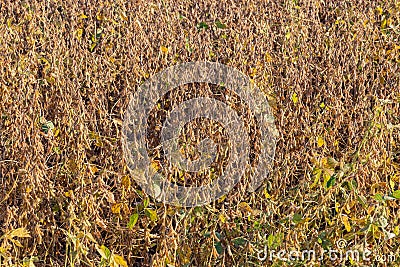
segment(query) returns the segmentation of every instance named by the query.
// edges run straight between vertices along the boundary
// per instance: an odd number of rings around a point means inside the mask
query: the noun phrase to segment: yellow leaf
[[[92,174],[96,174],[94,173],[98,172],[98,168],[94,165],[89,165],[89,169],[91,173]]]
[[[23,245],[17,240],[13,239],[9,240],[17,246],[21,248],[23,248]]]
[[[332,157],[328,157],[327,159],[326,157],[326,162],[324,166],[325,167],[331,169],[336,169],[334,168],[340,164],[340,163]]]
[[[184,264],[186,264],[183,266],[188,266],[191,260],[192,251],[189,245],[186,244],[179,248],[177,252],[179,257]],[[167,267],[172,267],[175,265],[172,265],[168,264]]]
[[[122,179],[121,184],[122,182],[122,186],[126,189],[129,189],[131,185],[131,182],[129,176],[123,176]]]
[[[29,231],[28,231],[24,228],[18,228],[14,230],[12,230],[9,234],[9,235],[11,238],[14,237],[18,237],[22,238],[31,237],[29,233]]]
[[[317,139],[318,147],[320,147],[324,146],[325,142],[324,138],[320,136],[318,136],[318,141]]]
[[[158,220],[157,212],[152,209],[148,208],[145,209],[145,214],[150,220],[154,222]]]
[[[125,21],[128,21],[128,17],[124,12],[120,14],[121,19]]]
[[[340,205],[337,201],[335,204],[335,210],[338,214],[340,206]]]
[[[112,213],[117,214],[119,214],[121,212],[121,208],[122,204],[121,203],[118,203],[114,204],[111,208]]]
[[[395,182],[391,179],[390,178],[389,183],[392,190],[393,190],[395,186]]]
[[[226,221],[226,220],[225,216],[221,213],[220,215],[219,213],[219,220],[223,223],[227,222]]]
[[[77,30],[76,31],[76,35],[79,41],[80,40],[82,39],[83,32],[83,29],[79,29]]]
[[[335,223],[328,218],[328,217],[325,217],[325,219],[330,227],[331,226]]]
[[[220,203],[224,202],[225,198],[226,200],[226,195],[224,195],[218,199],[218,203]]]
[[[399,230],[399,226],[396,226],[393,231],[395,235],[399,235],[400,231]]]
[[[257,68],[250,68],[251,73],[250,74],[251,77],[255,77],[257,73]]]
[[[59,135],[60,131],[60,129],[56,128],[55,127],[54,133],[54,137],[57,137]]]
[[[118,119],[114,118],[116,119],[113,119],[113,122],[117,124],[122,126],[123,123],[122,120]]]
[[[338,139],[337,141],[336,139],[333,144],[335,147],[338,147],[339,143]]]
[[[270,62],[272,62],[272,57],[267,51],[265,54],[265,61],[269,63]]]
[[[381,16],[383,14],[383,10],[382,7],[378,6],[376,9],[376,10]]]
[[[323,174],[322,175],[324,182],[323,184],[326,186],[328,185],[328,182],[331,178],[331,172],[328,170],[324,170]]]
[[[103,15],[99,13],[98,13],[96,17],[97,19],[97,20],[101,21],[104,20],[105,16],[104,18],[104,15]]]
[[[345,227],[346,231],[349,232],[351,231],[351,228],[348,217],[347,215],[341,215],[342,222]]]
[[[350,255],[349,259],[351,266],[356,265],[356,263],[352,257]]]
[[[114,262],[120,266],[124,267],[128,267],[127,263],[122,256],[116,255],[114,253],[113,258]]]
[[[156,172],[160,170],[161,168],[160,163],[158,161],[152,160],[154,161],[151,161],[150,165],[152,169]]]
[[[95,47],[97,46],[97,42],[96,44],[95,42],[91,44],[89,48],[90,51],[93,52]]]
[[[381,27],[382,29],[386,28],[387,22],[387,21],[385,18],[381,23]]]
[[[168,52],[168,48],[164,46],[160,46],[160,51],[165,54],[169,53]]]
[[[271,197],[266,188],[264,190],[264,195],[266,199],[270,199]]]
[[[313,183],[310,187],[311,189],[317,186],[318,183],[320,179],[322,174],[322,170],[320,169],[315,169],[313,173],[315,176],[314,182]]]
[[[299,100],[298,97],[297,93],[293,93],[292,96],[292,100],[294,104],[297,104]]]
[[[372,224],[371,227],[371,231],[374,238],[379,240],[384,238],[384,235],[380,229],[379,226]]]
[[[67,191],[63,194],[67,197],[69,197],[73,196],[73,191],[71,190]]]
[[[369,215],[373,214],[371,213],[374,212],[375,208],[374,206],[370,206],[367,211],[367,214]]]
[[[82,13],[79,17],[82,19],[84,19],[89,18],[84,14]]]
[[[239,208],[243,211],[252,213],[253,211],[251,207],[250,207],[248,203],[244,202],[242,202],[239,204]]]

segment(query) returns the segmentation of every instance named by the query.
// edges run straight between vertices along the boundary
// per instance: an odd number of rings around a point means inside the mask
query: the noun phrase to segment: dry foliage
[[[400,2],[392,0],[373,1],[357,0],[286,0],[249,2],[220,0],[192,1],[20,1],[2,0],[0,4],[0,226],[0,266],[270,266],[273,262],[257,260],[257,252],[267,244],[270,248],[292,250],[334,248],[339,239],[346,238],[349,249],[371,249],[375,255],[399,254],[400,116]],[[279,134],[274,170],[257,193],[247,193],[241,185],[224,198],[208,206],[186,209],[163,205],[148,198],[135,183],[125,166],[120,140],[122,118],[130,96],[146,78],[174,64],[198,60],[218,61],[238,69],[251,77],[267,96],[273,109]],[[353,262],[354,265],[399,266],[394,263]],[[308,266],[314,263],[297,261],[291,265]],[[326,262],[324,266],[336,266],[337,262]],[[290,264],[274,260],[277,266]]]

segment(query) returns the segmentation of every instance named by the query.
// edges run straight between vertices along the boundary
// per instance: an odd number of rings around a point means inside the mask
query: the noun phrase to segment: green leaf
[[[215,232],[216,237],[220,240],[222,239],[222,237],[221,233],[217,232]]]
[[[144,208],[147,208],[149,204],[150,201],[148,197],[147,197],[143,200],[143,204]]]
[[[329,248],[332,246],[332,242],[327,238],[327,236],[326,232],[323,232],[318,235],[318,243],[320,243],[323,248],[327,250]]]
[[[223,248],[221,242],[216,242],[215,245],[214,245],[216,249],[218,254],[222,254],[223,250]]]
[[[43,132],[47,134],[48,132],[53,130],[55,127],[53,123],[54,122],[49,121],[45,121],[47,122],[42,123],[41,128]]]
[[[93,52],[95,48],[97,45],[97,43],[92,43],[89,48],[89,51],[92,52]]]
[[[276,248],[280,246],[281,246],[284,236],[284,234],[282,233],[277,233],[275,237],[275,242]]]
[[[195,207],[193,212],[195,216],[200,217],[202,216],[203,211],[202,207]]]
[[[158,217],[156,211],[153,210],[149,208],[146,208],[145,210],[145,214],[149,219],[150,217],[150,220],[154,222],[158,220]]]
[[[326,187],[329,188],[335,185],[336,180],[336,176],[334,175],[333,174],[327,182]]]
[[[378,201],[379,201],[383,202],[384,200],[382,195],[378,193],[379,194],[375,194],[373,198]]]
[[[219,20],[218,19],[215,23],[215,26],[216,24],[217,28],[222,29],[226,29],[226,25],[224,24]]]
[[[271,233],[268,237],[267,242],[268,242],[267,244],[269,248],[274,248],[273,245],[274,247],[275,240],[275,236],[272,234]]]
[[[190,53],[194,52],[193,51],[193,48],[191,48],[189,41],[190,40],[186,38],[185,49]]]
[[[357,198],[358,201],[364,208],[367,207],[367,201],[365,197],[359,194],[358,193]]]
[[[128,223],[127,226],[131,231],[136,224],[138,220],[139,216],[136,212],[135,214],[131,215]]]
[[[284,237],[283,233],[277,233],[276,235],[270,234],[268,237],[267,242],[267,246],[271,249],[275,249],[279,247],[282,243],[282,241]]]
[[[35,256],[31,256],[30,258],[25,257],[23,260],[23,265],[21,266],[28,267],[35,267],[34,261],[35,262],[39,261],[39,258]]]
[[[98,29],[97,29],[95,37],[96,41],[100,39],[102,35],[103,31],[104,30],[100,28]]]
[[[246,244],[247,242],[248,241],[244,238],[241,237],[234,239],[233,240],[234,245],[238,246],[242,246]]]
[[[207,30],[209,27],[205,22],[201,22],[196,25],[196,26],[198,30],[199,31],[203,29]]]
[[[292,221],[293,219],[293,222],[297,224],[298,223],[302,220],[302,215],[297,213],[296,212],[293,216]]]
[[[358,187],[358,183],[354,178],[351,182],[352,188],[352,190],[355,189],[359,188]],[[351,168],[353,168],[352,166]]]
[[[400,190],[397,190],[393,192],[393,197],[397,198],[395,199],[400,199]]]
[[[96,249],[100,255],[101,255],[103,259],[109,260],[111,256],[111,252],[106,246],[102,245],[99,248],[96,244]]]

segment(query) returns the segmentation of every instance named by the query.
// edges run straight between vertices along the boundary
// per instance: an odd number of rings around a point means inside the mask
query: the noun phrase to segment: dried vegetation
[[[348,249],[372,250],[374,255],[399,254],[400,143],[400,2],[392,0],[373,1],[357,0],[322,0],[232,1],[218,0],[196,1],[20,1],[2,0],[0,7],[0,266],[270,266],[273,262],[257,260],[257,252],[265,247],[290,250],[335,248],[337,240],[346,239]],[[208,206],[186,209],[163,205],[152,200],[141,191],[125,167],[120,140],[123,115],[131,93],[148,77],[174,64],[200,60],[217,61],[239,69],[253,80],[265,93],[273,109],[279,134],[274,169],[259,191],[247,193],[240,186],[225,197]],[[297,261],[296,266],[308,266],[313,263]],[[365,264],[384,264],[352,261],[355,266]],[[340,263],[327,261],[324,266],[336,266]],[[290,264],[274,260],[278,267]],[[387,266],[399,266],[392,262]]]

